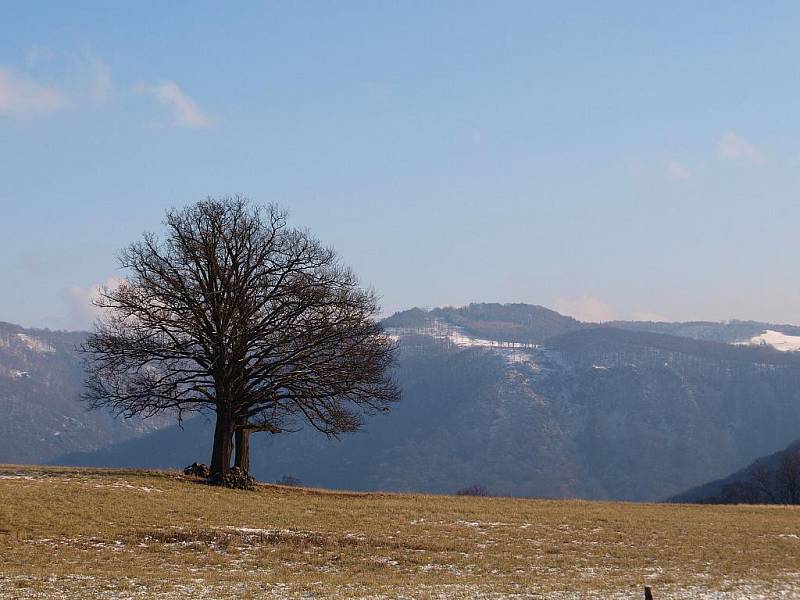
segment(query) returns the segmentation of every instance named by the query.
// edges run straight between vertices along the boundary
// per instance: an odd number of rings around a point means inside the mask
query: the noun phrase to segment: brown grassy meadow
[[[172,472],[0,466],[0,597],[207,598],[352,598],[473,598],[477,597],[608,598],[641,598],[644,584],[652,586],[655,598],[798,598],[795,586],[800,586],[800,509],[789,507],[741,506],[689,506],[341,492],[263,485],[254,493],[210,487]]]

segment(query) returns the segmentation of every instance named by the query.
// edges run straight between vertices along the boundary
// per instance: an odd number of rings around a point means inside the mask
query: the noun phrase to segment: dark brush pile
[[[455,492],[455,496],[467,496],[484,497],[489,496],[489,491],[485,486],[476,484],[461,489]]]
[[[192,476],[204,479],[208,478],[210,474],[210,470],[208,466],[202,463],[193,462],[190,466],[185,467],[183,471],[185,475]]]
[[[213,485],[218,485],[229,488],[247,490],[254,490],[256,487],[256,480],[246,472],[236,467],[232,467],[227,474],[209,479],[208,482]]]

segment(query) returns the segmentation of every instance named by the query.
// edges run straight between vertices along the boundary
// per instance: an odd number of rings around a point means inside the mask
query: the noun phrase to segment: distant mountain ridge
[[[602,324],[607,327],[664,334],[701,340],[730,344],[746,343],[766,331],[775,331],[788,336],[800,336],[800,326],[781,324],[773,324],[761,322],[732,320],[727,322],[694,321],[690,322],[658,322],[636,321],[610,321]]]
[[[534,343],[539,344],[552,337],[566,333],[592,328],[609,328],[669,335],[724,344],[746,344],[767,331],[775,331],[787,336],[800,337],[800,326],[753,321],[732,320],[725,322],[701,321],[674,322],[630,321],[619,320],[600,323],[585,323],[542,306],[524,304],[475,303],[460,307],[445,307],[429,309],[414,308],[396,313],[382,321],[387,328],[402,328],[425,327],[437,322],[459,327],[467,334],[477,338],[485,338],[501,341]]]
[[[463,307],[449,307],[437,308],[427,311],[417,308],[397,313],[382,322],[386,328],[400,328],[423,327],[438,322],[461,328],[466,334],[476,338],[483,338],[500,341],[527,343],[540,343],[552,336],[582,329],[586,326],[572,317],[563,316],[552,310],[536,305],[518,304],[481,303],[468,305]]]
[[[800,436],[800,353],[779,351],[763,345],[741,345],[767,329],[794,332],[790,327],[758,323],[646,324],[627,322],[585,324],[542,307],[525,305],[475,304],[464,307],[401,311],[383,321],[388,333],[397,339],[401,349],[397,375],[405,398],[390,414],[368,420],[365,431],[331,441],[307,431],[289,435],[256,434],[252,443],[255,475],[269,481],[290,474],[311,485],[355,489],[450,492],[471,484],[484,484],[492,493],[522,496],[605,498],[657,501],[730,472]],[[211,421],[203,417],[183,424],[94,452],[65,455],[53,460],[72,464],[176,467],[207,457]]]

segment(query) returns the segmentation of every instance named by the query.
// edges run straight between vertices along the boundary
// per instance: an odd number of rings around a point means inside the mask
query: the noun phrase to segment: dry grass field
[[[790,507],[682,506],[338,492],[264,485],[253,493],[209,487],[174,473],[0,466],[0,598],[73,597],[122,598],[506,598],[641,598],[644,584],[652,586],[656,598],[797,598],[800,584],[800,510]]]

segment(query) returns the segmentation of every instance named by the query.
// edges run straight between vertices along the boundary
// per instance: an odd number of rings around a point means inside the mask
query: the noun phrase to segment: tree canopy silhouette
[[[96,303],[103,311],[84,347],[89,375],[86,396],[93,406],[108,406],[119,414],[148,416],[172,411],[180,418],[187,412],[214,411],[216,418],[211,465],[212,478],[221,478],[230,468],[233,432],[240,428],[258,431],[290,431],[306,422],[328,436],[359,429],[363,415],[387,410],[400,396],[390,371],[396,349],[377,321],[379,309],[374,292],[362,289],[351,270],[341,265],[336,253],[303,231],[288,227],[286,214],[273,205],[259,207],[240,197],[227,197],[167,211],[164,236],[148,233],[120,253],[119,262],[127,275],[117,287],[103,289]]]

